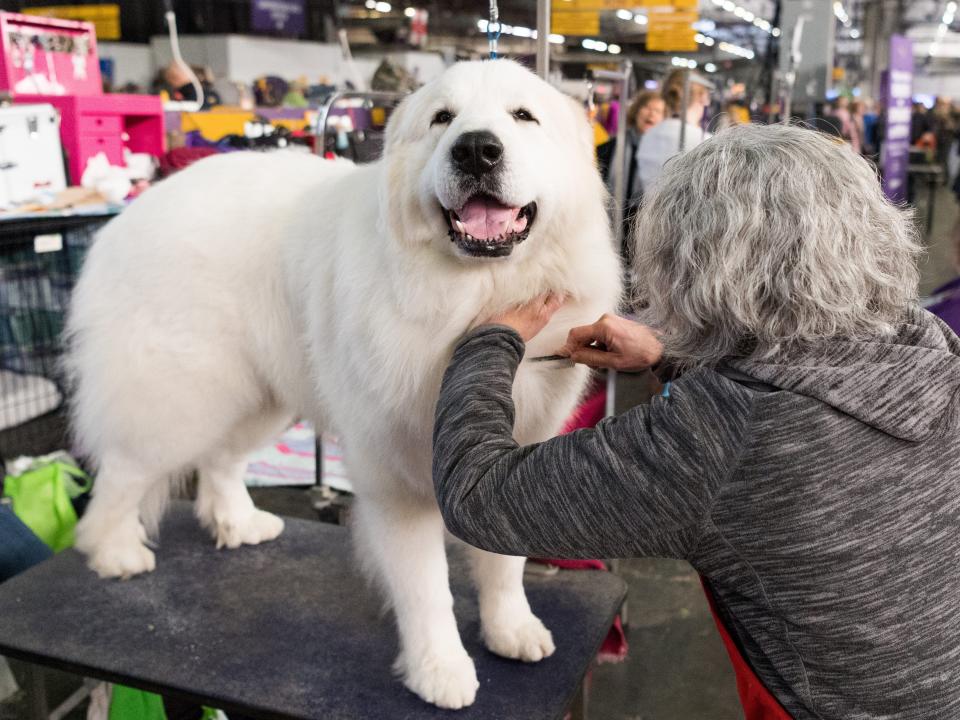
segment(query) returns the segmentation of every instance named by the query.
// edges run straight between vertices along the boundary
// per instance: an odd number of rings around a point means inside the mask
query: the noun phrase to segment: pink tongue
[[[483,197],[476,197],[469,200],[457,213],[459,218],[468,234],[478,239],[484,240],[493,239],[517,231],[515,228],[518,224],[521,231],[526,222],[525,218],[518,220],[519,208],[513,208],[502,205],[491,198]]]

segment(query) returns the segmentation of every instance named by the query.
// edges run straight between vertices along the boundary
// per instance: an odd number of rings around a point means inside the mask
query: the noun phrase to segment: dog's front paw
[[[397,662],[397,670],[402,674],[405,686],[427,702],[446,709],[459,709],[473,704],[479,686],[473,661],[465,651],[461,650],[445,654],[429,653],[421,656],[410,662],[401,657]]]
[[[518,617],[512,617],[484,624],[483,629],[483,638],[488,649],[497,655],[526,662],[537,662],[553,654],[555,650],[552,634],[534,614],[528,612]]]
[[[284,524],[282,519],[268,512],[255,509],[251,513],[238,517],[226,516],[217,518],[213,526],[213,533],[218,549],[224,547],[233,549],[245,544],[253,545],[272,540],[279,536],[283,530]]]
[[[146,533],[141,523],[137,520],[127,520],[106,531],[87,517],[77,525],[75,547],[88,557],[88,567],[94,571],[102,578],[119,578],[126,579],[136,575],[154,570],[156,562],[154,553],[146,546]]]

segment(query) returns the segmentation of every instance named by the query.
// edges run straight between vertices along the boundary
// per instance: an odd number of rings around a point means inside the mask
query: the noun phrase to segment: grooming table
[[[355,720],[359,718],[489,720],[560,720],[572,703],[577,717],[585,698],[580,685],[626,593],[623,581],[607,572],[578,571],[525,578],[530,604],[553,634],[558,651],[550,658],[532,665],[493,656],[479,641],[478,609],[463,552],[451,552],[450,570],[460,630],[467,649],[476,662],[480,688],[474,706],[455,712],[436,709],[409,692],[390,672],[397,650],[397,635],[392,615],[382,613],[382,599],[360,578],[346,528],[288,518],[281,538],[260,546],[217,551],[208,534],[199,527],[188,503],[174,503],[162,528],[155,572],[126,581],[101,581],[85,567],[82,556],[70,549],[0,586],[0,653],[38,664],[195,701],[258,719]]]

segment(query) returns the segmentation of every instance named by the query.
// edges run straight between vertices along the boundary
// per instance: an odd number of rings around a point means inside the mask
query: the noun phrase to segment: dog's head
[[[459,63],[403,101],[389,121],[385,154],[388,181],[384,189],[387,226],[402,243],[429,244],[466,260],[499,259],[515,256],[518,248],[530,245],[562,224],[564,214],[577,205],[583,193],[596,200],[592,137],[584,111],[573,101],[516,63],[504,60]]]

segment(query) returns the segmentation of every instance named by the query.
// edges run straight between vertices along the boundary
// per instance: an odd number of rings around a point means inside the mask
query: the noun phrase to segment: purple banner
[[[886,130],[881,155],[881,163],[884,193],[894,202],[905,202],[907,198],[907,176],[910,147],[910,132],[913,68],[913,50],[911,40],[901,35],[891,35],[890,40],[890,54],[889,69],[885,72],[883,80],[883,99],[886,111]]]
[[[304,0],[251,0],[251,25],[254,30],[291,35],[302,35],[305,30],[305,17]]]

